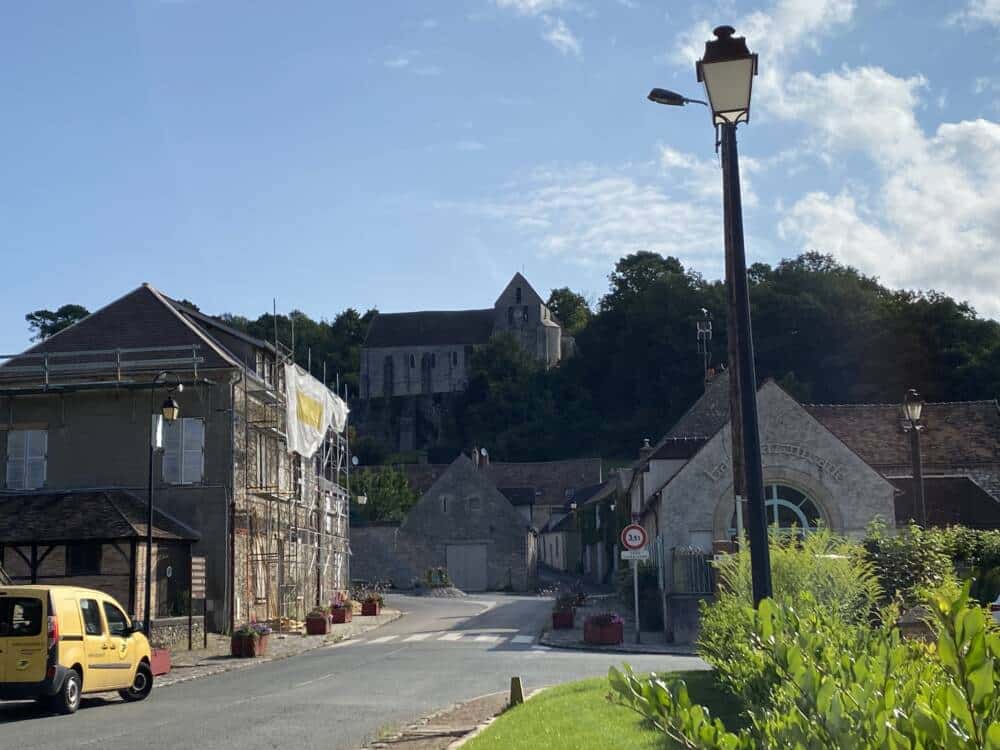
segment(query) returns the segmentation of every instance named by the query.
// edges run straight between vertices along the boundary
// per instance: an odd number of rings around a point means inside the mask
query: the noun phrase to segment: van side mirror
[[[126,634],[126,635],[130,635],[136,633],[143,633],[145,629],[144,626],[144,622],[140,620],[133,619],[130,628]]]

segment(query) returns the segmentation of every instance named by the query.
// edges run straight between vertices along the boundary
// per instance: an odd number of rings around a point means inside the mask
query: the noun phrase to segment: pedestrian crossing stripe
[[[444,641],[456,641],[461,639],[463,635],[462,633],[446,633],[437,640]]]
[[[401,643],[421,642],[430,639],[451,643],[489,643],[494,644],[507,643],[527,646],[535,643],[535,636],[529,635],[486,634],[473,632],[421,632],[408,635],[390,635],[377,637],[370,639],[358,639],[349,642],[358,645],[376,645],[389,643],[394,641]],[[543,647],[536,646],[533,648],[538,649]]]
[[[375,644],[386,643],[398,637],[397,635],[389,635],[372,639],[367,643]]]
[[[415,633],[403,639],[404,642],[420,641],[424,640],[432,635],[432,633]]]

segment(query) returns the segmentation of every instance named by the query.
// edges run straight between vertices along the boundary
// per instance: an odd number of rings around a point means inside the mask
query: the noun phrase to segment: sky
[[[566,285],[597,301],[617,258],[642,249],[671,254],[709,279],[722,274],[721,176],[709,116],[702,107],[667,108],[645,101],[650,87],[665,87],[699,98],[694,67],[714,26],[730,23],[760,57],[750,123],[739,128],[748,260],[774,263],[808,249],[828,253],[893,287],[939,290],[970,302],[981,314],[1000,319],[1000,189],[1000,0],[916,3],[908,0],[780,0],[760,3],[653,0],[419,0],[261,2],[210,0],[75,1],[0,3],[0,253],[6,282],[0,300],[0,354],[18,352],[30,343],[24,313],[73,302],[95,310],[146,281],[213,314],[228,312],[255,317],[273,306],[329,320],[346,307],[392,311],[490,307],[514,272],[522,271],[541,294]]]

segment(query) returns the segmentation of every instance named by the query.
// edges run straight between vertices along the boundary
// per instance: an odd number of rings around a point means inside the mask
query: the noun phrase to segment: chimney
[[[640,460],[644,460],[648,458],[653,452],[653,448],[650,443],[650,438],[644,438],[643,444],[639,452],[639,456]]]

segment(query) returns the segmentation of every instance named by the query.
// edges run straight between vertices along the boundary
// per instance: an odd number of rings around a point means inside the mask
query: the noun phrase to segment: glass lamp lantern
[[[919,422],[921,416],[924,403],[918,392],[914,389],[909,389],[904,398],[903,406],[906,417],[911,424],[915,424]]]
[[[730,26],[720,26],[713,30],[717,38],[707,42],[704,57],[696,63],[697,80],[705,85],[715,125],[735,124],[749,121],[752,80],[758,70],[758,56],[749,51],[744,37],[733,37],[735,30]]]
[[[180,411],[179,406],[172,396],[168,396],[161,406],[161,413],[165,422],[172,423],[177,419]]]

